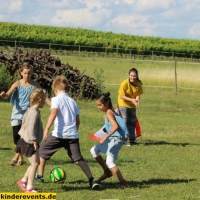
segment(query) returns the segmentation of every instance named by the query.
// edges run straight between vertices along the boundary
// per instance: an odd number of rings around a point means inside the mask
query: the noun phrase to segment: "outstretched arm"
[[[9,90],[5,93],[3,90],[0,94],[0,97],[4,99],[8,99],[16,88],[18,87],[19,83],[17,80],[15,83],[13,83]]]

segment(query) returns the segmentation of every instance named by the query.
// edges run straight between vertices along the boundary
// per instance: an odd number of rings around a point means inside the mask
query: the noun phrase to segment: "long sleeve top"
[[[33,140],[36,140],[38,144],[39,143],[42,141],[43,135],[43,126],[40,115],[39,111],[32,107],[30,107],[26,112],[24,115],[22,122],[22,125],[20,130],[18,134],[23,138],[25,142],[29,143],[33,143]]]

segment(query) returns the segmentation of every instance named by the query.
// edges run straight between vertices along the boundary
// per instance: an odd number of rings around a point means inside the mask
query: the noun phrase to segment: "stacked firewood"
[[[9,71],[10,75],[14,77],[15,75],[19,74],[19,68],[21,67],[22,63],[26,62],[30,63],[33,67],[33,74],[32,79],[36,81],[40,84],[42,88],[46,90],[48,94],[51,94],[51,86],[53,81],[56,76],[64,75],[68,79],[69,85],[68,91],[71,97],[75,99],[80,98],[85,99],[89,99],[93,100],[101,93],[101,89],[95,81],[96,80],[82,73],[77,69],[71,66],[68,63],[64,64],[61,63],[60,59],[50,55],[50,51],[41,50],[34,52],[28,52],[28,51],[24,53],[20,48],[16,48],[12,55],[1,51],[0,54],[0,68],[4,63],[7,67],[8,72]]]

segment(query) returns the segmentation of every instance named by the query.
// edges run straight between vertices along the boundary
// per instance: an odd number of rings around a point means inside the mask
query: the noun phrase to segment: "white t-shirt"
[[[75,101],[66,93],[61,93],[51,99],[51,109],[56,108],[58,111],[57,115],[54,121],[54,130],[52,131],[52,135],[59,138],[68,139],[74,139],[79,138],[79,137],[76,125],[76,116],[79,115],[80,111]]]

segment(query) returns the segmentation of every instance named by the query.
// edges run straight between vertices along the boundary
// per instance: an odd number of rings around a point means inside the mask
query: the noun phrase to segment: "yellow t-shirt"
[[[126,100],[120,98],[120,96],[126,96],[130,98],[136,98],[136,96],[141,95],[143,92],[142,87],[142,83],[138,81],[133,83],[135,84],[133,85],[131,84],[129,80],[130,79],[127,79],[123,81],[120,85],[118,92],[118,104],[119,106],[123,106],[129,108],[135,108],[136,106],[132,103],[130,101],[126,101]]]

